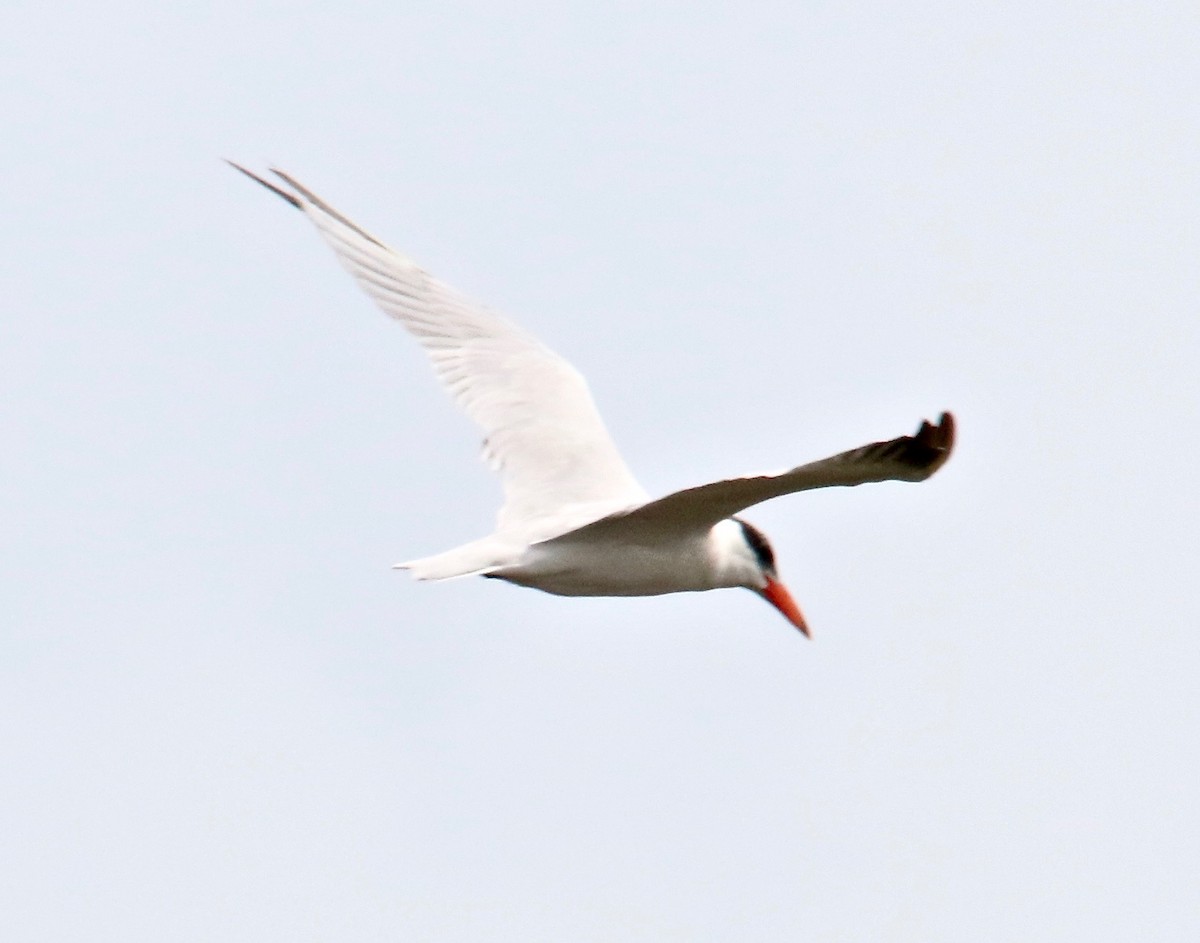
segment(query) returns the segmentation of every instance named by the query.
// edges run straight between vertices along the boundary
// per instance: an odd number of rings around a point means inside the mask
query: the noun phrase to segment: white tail
[[[398,564],[393,568],[408,570],[416,580],[443,580],[466,576],[483,574],[498,567],[513,563],[520,555],[520,549],[508,543],[489,536],[433,556]]]

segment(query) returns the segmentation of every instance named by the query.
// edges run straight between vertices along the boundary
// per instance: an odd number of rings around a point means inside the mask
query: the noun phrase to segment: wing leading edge
[[[512,323],[459,294],[337,211],[285,173],[272,171],[291,191],[232,163],[234,167],[304,212],[362,288],[383,311],[400,322],[423,346],[439,378],[460,407],[484,431],[484,456],[503,479],[506,500],[499,516],[497,532],[523,529],[530,523],[572,505],[623,507],[644,502],[648,496],[629,470],[607,432],[582,375],[566,361]]]

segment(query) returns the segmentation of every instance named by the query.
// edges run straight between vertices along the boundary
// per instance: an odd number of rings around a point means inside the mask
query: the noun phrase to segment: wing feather
[[[506,501],[499,515],[498,531],[517,529],[569,506],[625,507],[645,501],[647,496],[626,465],[607,432],[583,377],[566,361],[514,324],[468,299],[368,233],[288,175],[274,170],[291,192],[235,164],[238,169],[303,211],[357,282],[383,311],[400,322],[423,346],[444,386],[462,409],[484,432],[484,454],[491,467],[502,474]]]
[[[639,530],[654,533],[705,529],[749,507],[786,494],[828,487],[858,485],[889,480],[917,482],[930,478],[949,458],[954,447],[955,425],[953,415],[943,412],[936,425],[924,420],[915,434],[873,443],[781,472],[726,479],[678,491],[625,512],[613,514],[579,529],[576,534],[618,529],[632,539]]]

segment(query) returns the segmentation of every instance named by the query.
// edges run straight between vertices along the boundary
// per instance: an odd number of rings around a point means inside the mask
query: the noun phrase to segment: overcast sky
[[[216,3],[185,5],[8,3],[0,17],[0,86],[4,312],[0,348],[0,916],[6,941],[104,941],[890,941],[1194,940],[1200,932],[1200,557],[1198,553],[1200,18],[1193,3],[510,3]],[[479,436],[438,388],[415,343],[364,298],[301,216],[220,162],[281,167],[453,285],[507,313],[580,367],[628,461],[652,493],[800,462],[910,430],[947,408],[960,419],[959,452],[933,480],[795,495],[752,510],[816,636],[810,643],[753,594],[735,591],[626,600],[561,599],[484,580],[419,585],[389,567],[488,533],[500,491],[477,458]]]

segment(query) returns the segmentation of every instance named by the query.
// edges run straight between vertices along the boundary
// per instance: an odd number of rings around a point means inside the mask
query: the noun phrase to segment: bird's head
[[[756,528],[740,518],[733,518],[720,524],[726,570],[733,584],[751,589],[764,598],[807,637],[811,635],[803,616],[788,590],[779,579],[773,551],[765,535]]]

